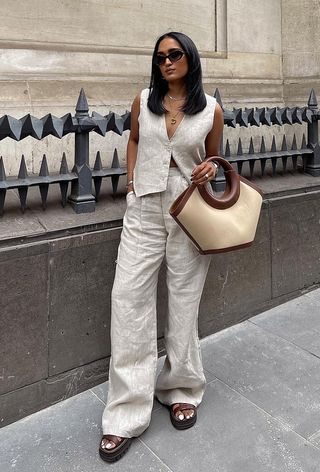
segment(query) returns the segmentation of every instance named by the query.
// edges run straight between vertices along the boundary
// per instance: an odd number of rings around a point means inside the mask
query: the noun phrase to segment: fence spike
[[[281,113],[278,107],[274,107],[270,109],[270,113],[272,124],[283,125],[283,123],[281,117]]]
[[[283,156],[282,158],[283,172],[284,173],[286,172],[287,162],[288,157],[287,156]]]
[[[260,116],[259,112],[257,108],[253,108],[247,109],[246,107],[247,117],[248,115],[248,120],[251,126],[260,126]]]
[[[95,199],[97,203],[99,201],[99,197],[101,189],[102,181],[102,177],[94,177],[94,181],[95,195]]]
[[[77,113],[83,113],[87,114],[89,110],[89,108],[87,100],[86,95],[83,88],[81,88],[76,106],[75,110],[76,110]]]
[[[248,154],[253,154],[255,153],[254,148],[253,142],[253,138],[251,137],[250,139],[249,150]]]
[[[117,134],[121,136],[123,134],[124,126],[124,122],[121,116],[115,113],[114,115],[115,117],[115,122],[113,131],[117,133]]]
[[[76,131],[78,125],[73,122],[73,119],[71,113],[68,113],[62,117],[61,118],[63,125],[63,136],[65,136],[65,135]]]
[[[241,126],[249,127],[248,126],[248,116],[246,110],[244,110],[241,108],[239,109],[235,109],[234,111],[236,119],[236,123],[237,123]]]
[[[302,110],[298,107],[296,105],[292,110],[293,123],[297,123],[302,124],[303,122],[302,114]]]
[[[105,116],[106,120],[107,120],[107,124],[106,131],[113,131],[115,127],[115,116],[114,112],[110,112],[109,114]]]
[[[24,213],[26,208],[27,192],[28,194],[28,187],[24,186],[22,187],[18,187],[18,190],[20,202],[22,213]]]
[[[61,204],[63,208],[65,207],[67,202],[68,184],[69,184],[68,181],[64,181],[59,183],[61,196]]]
[[[5,181],[6,179],[6,175],[3,161],[3,157],[1,155],[0,160],[0,181]]]
[[[294,132],[293,139],[291,149],[292,150],[297,150],[297,144],[296,135]]]
[[[303,121],[304,121],[311,124],[313,120],[312,121],[313,115],[313,110],[311,108],[305,107],[302,110],[302,115]]]
[[[230,150],[230,146],[229,141],[227,138],[226,145],[224,155],[227,159],[228,156],[229,158],[231,154]]]
[[[266,153],[266,149],[264,136],[262,136],[260,148],[260,153]]]
[[[9,137],[17,141],[20,140],[22,125],[22,124],[19,120],[12,117],[8,115],[5,115],[0,118],[0,139],[4,139],[5,137]]]
[[[241,138],[239,138],[238,143],[237,151],[237,155],[243,155],[242,143]]]
[[[39,119],[30,115],[31,114],[26,115],[20,119],[20,121],[22,125],[20,137],[20,140],[30,135],[31,136],[36,139],[40,140],[42,138],[43,130],[43,122]]]
[[[120,168],[120,165],[118,156],[117,147],[116,149],[115,147],[114,152],[111,168]]]
[[[0,217],[2,217],[4,213],[4,208],[6,193],[6,189],[1,189],[0,192]]]
[[[221,97],[220,92],[218,88],[216,88],[214,93],[214,97],[215,97],[217,102],[221,107],[222,109],[223,107],[222,101]]]
[[[311,89],[311,90],[308,101],[308,106],[309,108],[314,110],[318,108],[318,103],[316,95],[314,89]]]
[[[267,125],[267,126],[271,126],[271,111],[267,108],[263,108],[260,115],[260,119],[261,123]]]
[[[42,138],[43,138],[49,135],[52,135],[60,139],[62,138],[63,134],[64,127],[64,123],[63,119],[54,116],[50,113],[41,118],[43,125]]]
[[[231,127],[236,128],[236,122],[235,118],[234,109],[233,110],[229,110],[225,109],[224,111],[223,109],[224,123],[224,124]]]
[[[130,130],[131,120],[131,113],[128,111],[126,111],[125,114],[121,115],[121,117],[123,121],[123,131]]]
[[[95,196],[96,201],[98,202],[98,198],[100,193],[102,181],[102,177],[98,176],[94,176],[93,179],[94,180]],[[102,170],[102,163],[101,158],[100,151],[97,151],[96,158],[94,166],[94,171],[98,171]]]
[[[111,177],[113,193],[115,194],[117,190],[118,186],[119,179],[119,175],[112,175]]]
[[[293,155],[295,156],[292,156],[292,161],[293,169],[294,173],[297,169],[297,160],[298,156],[297,155]]]
[[[277,157],[276,159],[276,157],[272,157],[271,159],[272,165],[272,175],[274,176],[276,172]]]
[[[285,107],[279,110],[282,122],[288,124],[292,125],[293,122],[292,109],[289,108],[289,107]]]
[[[67,174],[69,173],[69,169],[68,168],[66,156],[65,152],[63,152],[62,157],[60,168],[60,174]]]
[[[92,114],[92,119],[96,126],[96,127],[94,130],[94,131],[103,136],[105,136],[107,128],[107,119],[102,115],[94,111]]]
[[[114,153],[113,159],[112,163],[111,168],[120,168],[120,165],[118,155],[117,148],[115,148]],[[112,183],[113,193],[116,193],[118,186],[119,179],[119,175],[112,175],[111,178]]]
[[[271,148],[271,152],[276,152],[276,142],[274,134],[273,136]]]
[[[303,149],[307,148],[307,146],[305,134],[303,134],[302,140],[301,149]]]
[[[283,135],[282,145],[281,150],[283,151],[287,151],[288,149],[286,138],[286,135]]]
[[[18,176],[19,179],[26,179],[28,176],[25,160],[24,155],[22,155],[19,171]]]
[[[249,163],[250,174],[250,178],[254,177],[253,176],[255,163],[257,161],[253,160],[250,160]]]
[[[103,166],[102,168],[102,163],[101,158],[100,151],[97,151],[94,167],[94,170],[102,170]]]
[[[261,159],[260,161],[261,171],[261,175],[263,176],[265,171],[266,163],[267,160],[265,159]]]
[[[47,163],[46,155],[44,154],[43,153],[43,157],[40,170],[39,176],[49,176],[49,171]]]
[[[243,165],[243,161],[240,160],[236,162],[237,164],[238,174],[241,175]]]
[[[44,211],[46,209],[46,205],[48,193],[49,185],[48,183],[43,183],[45,184],[39,184],[39,188],[42,202],[42,207]]]

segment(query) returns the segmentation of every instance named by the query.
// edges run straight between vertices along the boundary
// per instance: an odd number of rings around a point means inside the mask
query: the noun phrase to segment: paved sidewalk
[[[320,468],[320,288],[237,325],[210,336],[201,342],[204,363],[208,383],[203,401],[198,412],[198,421],[194,428],[180,432],[172,427],[167,410],[155,401],[151,424],[147,431],[139,438],[135,440],[128,453],[118,462],[110,465],[100,460],[97,449],[101,434],[101,416],[106,398],[107,382],[30,416],[0,430],[0,472],[33,472],[95,472],[108,470],[127,472],[133,471],[154,472],[212,472],[319,472]]]

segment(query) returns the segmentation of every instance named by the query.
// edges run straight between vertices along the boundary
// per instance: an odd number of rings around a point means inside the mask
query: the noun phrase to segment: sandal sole
[[[195,412],[193,416],[187,420],[177,420],[172,410],[170,405],[163,404],[162,401],[161,403],[157,397],[157,400],[160,404],[168,409],[169,409],[171,424],[178,430],[183,430],[193,427],[197,420],[197,411],[195,408],[194,412]]]
[[[193,416],[191,418],[183,420],[177,420],[175,416],[170,407],[169,406],[170,412],[170,416],[171,422],[174,427],[179,430],[183,430],[193,427],[197,420],[197,415],[196,410],[194,410],[195,412]]]
[[[111,452],[107,452],[99,447],[99,452],[100,456],[104,461],[109,462],[115,462],[121,458],[128,450],[132,442],[132,438],[126,438],[118,447],[116,450],[111,450]]]

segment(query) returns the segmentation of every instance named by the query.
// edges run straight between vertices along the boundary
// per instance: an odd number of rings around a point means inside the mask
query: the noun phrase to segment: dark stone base
[[[95,225],[87,219],[87,227],[82,223],[77,232],[74,226],[71,233],[45,233],[22,239],[20,244],[2,241],[0,253],[0,366],[0,425],[3,426],[100,383],[107,379],[110,350],[110,296],[113,280],[120,230],[105,221]],[[318,286],[320,282],[320,208],[319,204],[320,190],[318,184],[312,190],[300,188],[295,194],[293,189],[267,195],[262,211],[255,242],[250,248],[213,256],[200,307],[199,320],[199,335],[203,337],[232,325]],[[167,298],[164,265],[160,272],[158,290],[158,322],[159,352],[164,353],[163,332],[166,319]]]

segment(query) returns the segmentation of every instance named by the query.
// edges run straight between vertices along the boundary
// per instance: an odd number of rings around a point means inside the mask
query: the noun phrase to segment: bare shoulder
[[[217,123],[224,124],[224,114],[222,109],[218,102],[217,101],[215,105],[214,118],[214,123]]]
[[[140,92],[134,99],[132,104],[132,108],[131,111],[135,111],[140,110],[141,94]]]

